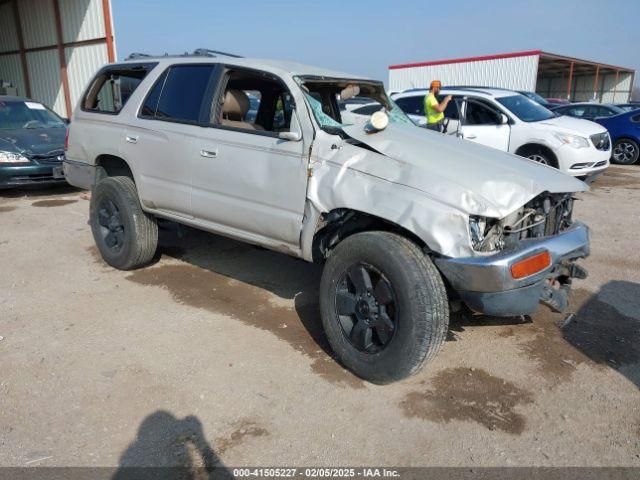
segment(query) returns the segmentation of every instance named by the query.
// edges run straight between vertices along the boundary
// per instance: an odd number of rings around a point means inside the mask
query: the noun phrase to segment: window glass
[[[587,108],[583,106],[578,106],[580,107],[565,108],[561,109],[561,113],[569,115],[575,117],[580,118],[585,116],[587,109]]]
[[[553,112],[527,97],[520,94],[511,96],[501,97],[495,99],[501,104],[510,112],[512,113],[524,122],[533,122],[547,120],[556,116]]]
[[[500,124],[500,114],[495,110],[490,108],[482,103],[471,100],[467,101],[465,123],[468,125],[495,125]]]
[[[444,117],[450,119],[459,120],[459,112],[457,98],[459,97],[452,97],[452,100],[448,104],[444,112]],[[443,97],[438,99],[439,103],[445,98]]]
[[[290,94],[288,92],[284,93],[280,93],[277,98],[273,122],[273,130],[278,131],[288,131],[290,125],[291,117],[293,110],[293,102]]]
[[[142,108],[141,113],[142,116],[148,116],[152,117],[155,116],[158,104],[159,99],[167,76],[166,70],[159,78],[156,82],[152,89],[149,93]]]
[[[167,76],[158,105],[156,112],[156,118],[167,119],[198,123],[203,100],[210,77],[214,69],[214,65],[179,65],[171,68]]]
[[[91,111],[105,113],[119,113],[133,93],[154,65],[137,65],[130,68],[124,68],[120,66],[106,69],[98,75],[87,92],[83,101],[83,109]]]
[[[10,101],[6,101],[0,100],[0,130],[11,129],[51,128],[64,128],[65,124],[57,115],[38,102]]]
[[[407,114],[425,116],[424,105],[424,96],[420,95],[421,96],[416,96],[406,97],[395,99],[395,103]]]

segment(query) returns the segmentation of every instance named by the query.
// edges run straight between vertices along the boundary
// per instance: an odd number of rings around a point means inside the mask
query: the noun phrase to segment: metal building
[[[12,83],[18,94],[36,99],[49,106],[61,116],[69,118],[84,86],[99,67],[105,63],[115,61],[115,47],[110,0],[0,0],[0,81]]]
[[[438,79],[445,85],[459,85],[491,86],[517,90],[534,91],[547,98],[561,98],[573,101],[626,102],[630,99],[636,70],[554,54],[538,50],[527,51],[485,56],[394,65],[389,66],[389,90],[398,91],[414,88],[427,88],[431,80]]]

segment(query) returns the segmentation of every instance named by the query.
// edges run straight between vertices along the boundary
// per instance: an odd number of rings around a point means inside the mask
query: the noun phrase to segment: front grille
[[[608,133],[604,132],[603,133],[595,134],[590,137],[591,140],[596,149],[604,151],[609,150],[610,146],[610,139]]]
[[[604,166],[607,162],[606,159],[605,161],[601,161],[596,163],[596,164],[593,165],[594,169],[596,167]]]

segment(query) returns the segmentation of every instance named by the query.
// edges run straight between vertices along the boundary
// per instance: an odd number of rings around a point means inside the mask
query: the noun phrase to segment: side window
[[[82,101],[82,106],[83,110],[92,112],[116,114],[120,112],[128,100],[155,64],[136,65],[126,66],[119,65],[102,70],[93,81]]]
[[[425,116],[424,105],[424,96],[411,96],[397,99],[395,102],[406,114]]]
[[[167,75],[167,70],[158,79],[149,93],[146,98],[143,106],[141,110],[140,115],[144,117],[153,117],[156,113],[161,92],[162,92]]]
[[[611,116],[615,114],[612,110],[606,107],[596,107],[596,117],[607,117]]]
[[[201,64],[203,65],[179,65],[171,67],[166,77],[154,118],[191,123],[198,123],[204,98],[211,75],[214,69],[214,65]]]
[[[290,92],[281,80],[266,72],[240,69],[233,69],[227,75],[225,90],[217,103],[211,110],[211,125],[254,132],[278,132],[289,131],[294,104]]]
[[[467,100],[466,106],[465,125],[495,125],[500,124],[500,116],[497,111],[478,101],[472,100]]]
[[[458,104],[459,97],[452,97],[452,99],[447,106],[444,112],[445,118],[457,120],[460,118]],[[441,99],[438,100],[441,101]]]
[[[587,108],[583,107],[574,107],[572,108],[566,109],[562,109],[562,113],[567,114],[574,117],[580,118],[585,116]]]

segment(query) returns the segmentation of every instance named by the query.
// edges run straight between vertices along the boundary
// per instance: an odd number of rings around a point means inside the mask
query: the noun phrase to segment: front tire
[[[630,139],[623,138],[616,140],[613,147],[611,161],[612,163],[624,165],[631,165],[637,162],[640,155],[640,149],[638,143]]]
[[[349,237],[336,246],[328,258],[322,276],[320,291],[320,304],[323,326],[329,342],[340,361],[358,376],[373,383],[384,384],[402,379],[418,372],[425,363],[435,357],[446,335],[449,317],[447,295],[441,276],[431,261],[416,244],[401,236],[387,232],[363,232]]]
[[[158,230],[155,218],[143,211],[139,200],[134,182],[130,177],[122,176],[102,178],[92,192],[90,208],[90,222],[95,242],[105,262],[115,268],[122,270],[130,270],[144,266],[151,262],[156,251],[158,240]]]

